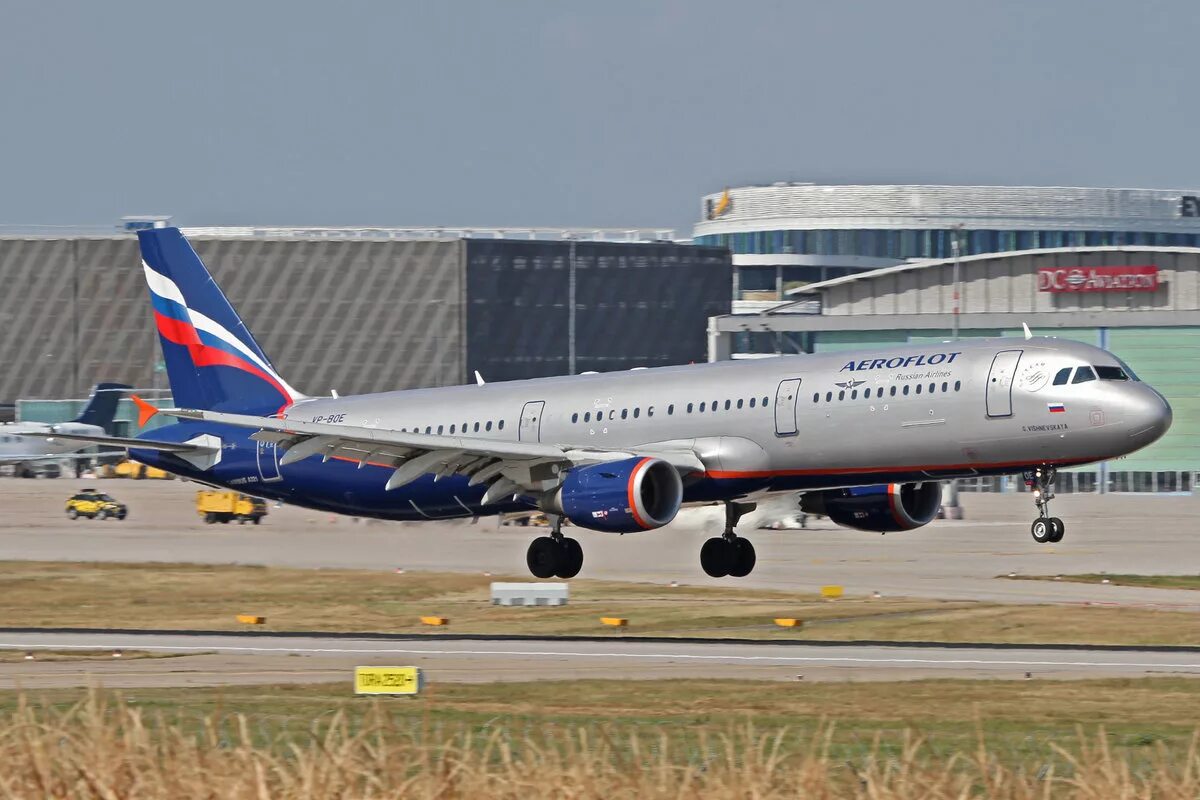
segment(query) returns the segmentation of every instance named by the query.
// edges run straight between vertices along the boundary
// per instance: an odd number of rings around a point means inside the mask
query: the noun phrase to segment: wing
[[[489,484],[482,503],[488,504],[523,491],[547,491],[559,485],[563,471],[574,466],[642,456],[658,456],[683,473],[705,470],[701,460],[689,449],[641,447],[631,450],[574,448],[551,444],[412,433],[386,429],[310,422],[196,410],[172,409],[159,412],[184,419],[200,420],[258,430],[251,438],[263,442],[274,442],[283,452],[279,459],[281,467],[312,456],[356,462],[360,468],[369,464],[394,469],[385,486],[390,490],[404,486],[431,472],[437,480],[456,474],[470,477],[470,485]]]

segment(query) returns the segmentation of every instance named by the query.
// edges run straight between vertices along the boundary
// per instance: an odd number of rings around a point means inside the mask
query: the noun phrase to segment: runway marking
[[[672,653],[642,653],[551,651],[420,649],[412,648],[298,648],[221,645],[191,647],[170,645],[124,644],[84,645],[0,643],[2,649],[150,650],[197,652],[298,653],[344,655],[370,655],[519,656],[557,658],[598,658],[743,662],[859,664],[1042,667],[1200,669],[1200,662],[1184,663],[1022,660],[1012,659],[947,659],[904,657],[797,656],[733,655],[715,655]]]

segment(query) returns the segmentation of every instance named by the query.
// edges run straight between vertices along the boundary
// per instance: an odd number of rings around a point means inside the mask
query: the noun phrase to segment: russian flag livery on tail
[[[166,368],[176,404],[182,407],[267,415],[276,414],[302,397],[282,379],[178,228],[139,231],[143,269],[150,293],[155,324],[161,340]]]

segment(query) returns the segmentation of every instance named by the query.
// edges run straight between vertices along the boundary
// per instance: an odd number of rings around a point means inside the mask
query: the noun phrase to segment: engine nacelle
[[[858,487],[807,493],[801,497],[800,507],[802,511],[826,516],[839,525],[864,531],[889,532],[910,530],[926,525],[935,518],[941,504],[941,488],[938,482],[926,482]]]
[[[566,476],[562,484],[543,505],[546,510],[561,514],[575,525],[599,531],[626,533],[663,527],[674,519],[682,503],[683,493],[682,483],[677,471],[671,464],[658,458],[643,457],[573,468]]]

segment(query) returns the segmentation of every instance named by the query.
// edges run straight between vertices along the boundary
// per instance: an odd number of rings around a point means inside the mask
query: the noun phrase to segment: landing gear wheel
[[[728,572],[730,577],[744,577],[750,574],[756,563],[756,554],[752,543],[744,538],[738,537],[727,543],[728,553],[731,557]]]
[[[1051,522],[1051,518],[1039,518],[1032,523],[1031,530],[1032,539],[1039,543],[1046,543],[1054,541],[1053,537],[1055,529]]]
[[[1049,541],[1052,543],[1060,542],[1063,538],[1065,533],[1065,525],[1061,519],[1054,517],[1052,517],[1048,520],[1051,525],[1053,530]]]
[[[559,544],[561,550],[560,555],[561,562],[555,572],[555,576],[561,579],[569,579],[575,577],[581,570],[584,558],[583,550],[578,541],[572,538],[563,538]]]
[[[729,552],[731,548],[726,539],[719,537],[714,537],[707,540],[701,548],[700,558],[703,571],[711,577],[718,578],[728,576],[729,572],[730,561]]]
[[[560,566],[564,553],[563,549],[552,537],[544,536],[535,539],[530,545],[527,552],[527,564],[530,571],[535,577],[543,579],[554,577]]]

